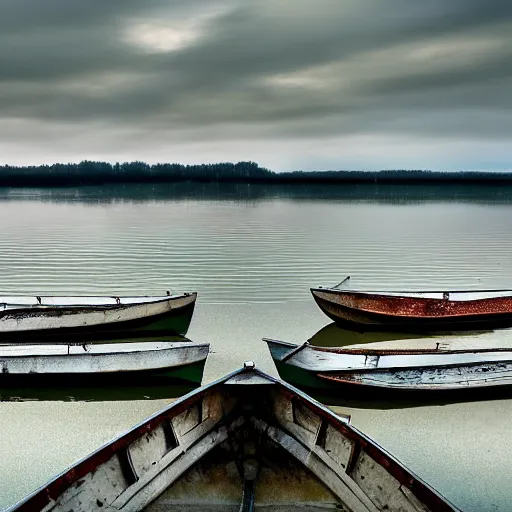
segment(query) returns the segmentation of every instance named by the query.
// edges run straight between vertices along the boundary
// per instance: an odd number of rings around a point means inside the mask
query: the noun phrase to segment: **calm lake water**
[[[328,345],[370,341],[362,336],[335,328],[316,306],[309,293],[309,286],[335,284],[349,273],[352,287],[388,289],[436,289],[512,288],[512,189],[497,187],[450,186],[408,187],[402,186],[290,187],[242,185],[201,185],[179,184],[67,189],[0,189],[0,260],[2,293],[54,294],[149,294],[167,291],[199,291],[198,305],[188,335],[194,341],[211,343],[212,353],[206,365],[204,382],[209,382],[240,366],[244,360],[253,359],[262,370],[277,374],[261,337],[272,337],[300,343],[312,337],[314,343]],[[509,511],[512,500],[510,426],[512,422],[512,399],[491,400],[451,404],[354,406],[335,409],[352,414],[352,422],[463,510],[479,511]],[[12,401],[17,397],[0,389],[0,454],[0,508],[10,505],[79,458],[164,405],[181,390],[143,390],[126,400],[126,396],[109,397],[99,394],[94,401],[85,401],[71,389],[55,395],[38,390],[20,390],[19,395],[40,400]],[[434,340],[400,339],[380,342],[388,346],[435,346]],[[489,345],[512,346],[512,332],[504,331],[490,336]],[[456,338],[446,343],[454,348],[462,345]]]

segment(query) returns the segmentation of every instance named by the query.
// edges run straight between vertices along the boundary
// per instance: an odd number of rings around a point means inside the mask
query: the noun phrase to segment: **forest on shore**
[[[83,161],[79,163],[74,163],[32,166],[0,166],[0,186],[62,186],[95,185],[110,183],[157,183],[190,181],[196,182],[267,183],[287,184],[314,183],[378,183],[403,184],[426,183],[495,183],[512,184],[512,172],[499,172],[465,171],[452,172],[421,170],[404,170],[355,171],[347,170],[275,172],[260,166],[254,162],[223,163],[192,165],[185,165],[174,163],[160,163],[151,165],[140,161],[111,164],[106,162],[90,161]]]

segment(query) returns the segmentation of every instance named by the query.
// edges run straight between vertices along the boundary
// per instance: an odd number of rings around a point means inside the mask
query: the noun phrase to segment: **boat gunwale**
[[[305,348],[309,348],[316,351],[344,355],[359,355],[376,356],[399,355],[438,355],[465,354],[480,353],[503,352],[510,352],[512,357],[512,347],[483,348],[447,350],[443,349],[383,349],[347,348],[325,347],[312,345],[307,342],[301,345],[269,338],[262,338],[267,343],[279,344],[293,349],[301,347]]]
[[[442,290],[373,290],[365,291],[361,290],[343,289],[331,287],[323,287],[310,287],[311,292],[320,291],[318,292],[327,291],[337,293],[349,293],[365,295],[372,295],[388,297],[422,298],[423,297],[412,297],[405,295],[397,295],[400,294],[426,294],[430,293],[432,294],[436,293],[440,294],[447,293],[451,294],[455,293],[459,294],[509,292],[512,297],[512,289],[483,289],[461,290],[451,290],[446,289]],[[485,299],[477,299],[480,300],[487,300]],[[439,300],[437,299],[431,299],[432,300]]]
[[[435,365],[431,364],[404,366],[372,367],[356,368],[341,368],[333,370],[326,370],[322,371],[305,369],[286,360],[276,360],[283,364],[287,364],[294,367],[301,368],[318,376],[325,375],[340,374],[344,375],[360,373],[364,374],[383,373],[392,373],[410,371],[426,371],[438,369],[440,370],[461,367],[472,367],[484,364],[512,364],[512,349],[502,349],[500,350],[488,349],[477,350],[473,351],[434,351],[427,355],[442,355],[462,353],[465,354],[483,351],[486,352],[511,352],[511,358],[508,360],[486,361],[488,360],[479,361],[457,362]],[[290,343],[264,338],[264,341],[272,343],[278,342],[291,348],[296,347],[316,350],[320,348],[322,352],[333,353],[336,355],[350,355],[349,351],[343,352],[335,352],[326,347],[315,347],[307,343],[297,346]],[[384,351],[388,353],[380,353],[369,350],[355,355],[377,356],[386,355],[393,355],[393,351]],[[406,352],[398,355],[411,355]],[[412,356],[416,352],[412,350]],[[425,355],[424,352],[417,355]],[[447,387],[445,389],[451,389]]]
[[[440,510],[459,510],[436,490],[423,480],[375,441],[350,424],[350,417],[339,416],[330,409],[305,393],[284,381],[273,377],[253,367],[242,367],[217,380],[190,392],[143,420],[127,431],[115,437],[67,468],[24,498],[5,510],[7,511],[32,511],[34,505],[43,507],[59,496],[74,483],[108,460],[118,452],[145,434],[152,431],[168,418],[171,412],[173,417],[181,413],[191,405],[202,399],[209,391],[222,384],[227,384],[230,379],[242,374],[251,372],[281,387],[286,398],[297,398],[322,418],[327,420],[329,424],[353,442],[353,453],[365,452],[402,485],[409,489],[417,499],[440,506]]]
[[[75,313],[81,310],[101,310],[125,309],[131,307],[158,304],[175,301],[181,299],[190,298],[192,301],[182,306],[186,306],[193,302],[197,299],[197,292],[191,292],[178,295],[162,296],[155,296],[155,300],[150,300],[137,302],[108,304],[95,304],[91,303],[77,304],[34,304],[2,302],[0,299],[0,305],[7,306],[4,310],[0,310],[0,317],[11,314],[43,312],[54,310],[59,311],[65,311],[68,309]],[[152,296],[77,296],[45,296],[51,298],[81,297],[95,299],[109,298],[116,299],[135,299],[152,298]],[[42,300],[46,297],[40,296]]]
[[[117,298],[121,299],[132,298],[140,299],[145,298],[167,298],[177,298],[182,296],[197,295],[198,292],[182,292],[174,294],[172,293],[169,295],[109,295],[82,295],[84,294],[68,295],[61,294],[55,295],[45,295],[5,294],[0,294],[0,299],[3,297],[31,297],[35,298],[40,297],[41,299],[48,298],[67,298],[71,297],[75,298],[111,298],[115,299]],[[2,303],[1,299],[0,303]]]
[[[92,352],[86,351],[75,353],[61,353],[21,354],[16,354],[2,355],[1,350],[5,345],[0,345],[0,360],[6,360],[39,357],[64,357],[75,356],[79,357],[86,356],[112,356],[120,354],[127,355],[146,354],[150,352],[154,352],[159,353],[164,351],[194,348],[203,348],[210,347],[210,343],[197,343],[188,341],[182,342],[168,342],[174,345],[160,348],[153,347],[161,342],[140,342],[153,346],[148,348],[142,347],[135,350],[120,350],[109,352]],[[71,346],[81,346],[84,344],[67,344],[55,345],[41,344],[41,347],[47,347],[51,348]],[[18,348],[38,347],[40,345],[26,345],[9,345],[9,347]],[[131,343],[111,343],[112,346],[119,345],[128,345]],[[95,344],[95,347],[100,346]]]

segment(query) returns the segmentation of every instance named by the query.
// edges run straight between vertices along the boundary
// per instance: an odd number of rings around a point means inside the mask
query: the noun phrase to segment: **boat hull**
[[[147,377],[173,378],[195,382],[201,381],[204,366],[209,350],[209,344],[196,344],[188,342],[143,342],[141,343],[122,343],[98,345],[29,345],[18,346],[14,345],[0,347],[0,384],[12,383],[25,378],[27,387],[36,380],[51,382],[74,383],[78,385],[85,384],[92,379],[101,380],[105,382],[129,380],[134,384],[143,384]]]
[[[482,388],[464,389],[413,389],[401,387],[393,388],[382,386],[373,386],[338,380],[334,382],[330,379],[323,378],[322,374],[317,374],[298,368],[274,362],[280,378],[305,391],[318,400],[331,406],[350,407],[361,409],[385,410],[405,407],[409,408],[429,406],[438,406],[494,400],[508,400],[512,395],[512,383]]]
[[[71,338],[80,338],[85,340],[106,339],[120,339],[127,336],[136,337],[167,335],[186,335],[195,309],[196,294],[190,294],[173,300],[164,299],[154,303],[125,306],[72,306],[46,307],[42,309],[33,308],[9,310],[0,313],[0,341],[27,343],[49,339],[53,342],[63,339],[65,343]]]
[[[76,397],[77,401],[82,395],[86,401],[92,400],[95,392],[99,401],[112,400],[143,399],[145,395],[151,395],[151,389],[167,385],[167,392],[163,389],[158,389],[158,395],[151,398],[169,398],[168,385],[175,383],[187,383],[195,386],[201,383],[203,376],[206,359],[205,360],[189,363],[166,369],[152,369],[124,372],[123,371],[103,374],[83,374],[73,373],[45,374],[47,373],[25,375],[15,374],[0,375],[0,401],[11,401],[15,398],[40,399],[37,397],[42,396],[44,400],[52,400],[52,390],[59,401],[63,400],[61,391],[69,389],[77,391]],[[107,392],[109,387],[115,387],[111,393]],[[15,389],[21,390],[16,394],[12,394]],[[130,391],[132,396],[137,398],[130,398]],[[114,398],[109,398],[110,393]],[[128,388],[123,392],[124,387]],[[71,395],[75,396],[72,391]]]
[[[458,331],[471,331],[512,327],[512,303],[509,311],[494,312],[491,308],[490,313],[484,310],[480,313],[459,315],[445,315],[441,313],[429,316],[409,316],[402,314],[383,313],[366,310],[357,306],[357,301],[351,301],[350,307],[344,299],[347,295],[355,295],[350,293],[340,292],[324,289],[312,289],[312,294],[316,303],[322,311],[339,326],[361,331],[389,331],[419,333]],[[433,304],[432,309],[439,305],[440,301],[436,299],[423,299],[424,304]],[[411,299],[411,302],[417,302],[417,299]],[[393,302],[398,298],[392,297]]]
[[[408,369],[385,371],[374,371],[370,372],[356,371],[318,373],[318,377],[323,380],[334,385],[340,384],[348,386],[360,386],[375,390],[422,392],[444,392],[463,391],[487,388],[510,387],[512,383],[512,361],[504,363],[490,363],[475,364],[459,367]]]
[[[302,387],[321,389],[338,389],[375,392],[406,393],[434,394],[444,392],[471,392],[493,388],[509,388],[512,384],[512,350],[506,349],[501,350],[491,349],[450,351],[438,350],[396,350],[336,349],[310,346],[310,344],[296,345],[274,340],[265,339],[281,378]]]

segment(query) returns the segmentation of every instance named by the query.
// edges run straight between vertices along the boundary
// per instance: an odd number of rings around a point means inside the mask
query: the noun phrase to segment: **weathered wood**
[[[244,482],[250,481],[244,502],[252,507],[252,492],[256,487],[255,508],[259,509],[258,494],[270,496],[272,501],[261,504],[264,510],[314,510],[317,504],[321,508],[351,511],[376,512],[380,510],[400,510],[406,512],[425,510],[444,512],[457,509],[367,437],[349,424],[349,419],[339,417],[298,390],[251,367],[247,367],[180,399],[90,455],[60,475],[10,510],[17,511],[87,512],[105,510],[139,511],[149,506],[151,510],[199,510],[232,511],[240,507]],[[302,493],[301,498],[294,492],[268,481],[268,475],[276,465],[283,466],[282,478],[293,477],[298,466],[303,468],[296,481],[301,481],[306,492],[306,479],[316,483],[311,486],[312,494]],[[214,472],[222,477],[210,500],[199,492],[202,484],[201,473],[190,473],[206,457],[209,463],[200,471]],[[186,494],[171,492],[175,485],[184,485],[191,483]],[[280,492],[288,496],[284,501],[278,499]],[[239,499],[232,494],[235,488],[239,488]],[[225,487],[227,495],[224,501],[221,495]],[[272,486],[266,491],[259,486]],[[194,501],[194,488],[199,498]]]
[[[66,375],[101,375],[125,373],[152,372],[165,373],[177,368],[205,362],[209,351],[209,344],[197,344],[189,342],[135,342],[133,343],[123,343],[72,345],[20,345],[0,346],[0,381],[4,380],[9,377],[23,375],[61,376]]]
[[[42,336],[57,331],[61,333],[81,333],[114,330],[126,331],[142,329],[151,330],[155,328],[168,329],[184,335],[188,326],[186,319],[182,322],[172,322],[172,318],[179,316],[180,311],[192,313],[197,294],[187,294],[152,297],[71,297],[67,296],[57,297],[0,297],[0,336],[5,337],[20,335]]]
[[[512,385],[512,362],[510,363],[488,363],[442,368],[431,368],[366,372],[334,372],[327,374],[321,372],[317,375],[322,379],[334,383],[352,384],[370,387],[412,391],[419,390],[437,391],[448,390],[473,390],[477,388],[508,386]]]
[[[276,340],[265,339],[280,372],[285,368],[297,369],[295,379],[292,372],[288,374],[294,380],[299,381],[309,375],[316,376],[334,385],[339,383],[407,390],[450,390],[505,386],[512,384],[512,349],[435,350],[433,349],[399,350],[343,349],[298,345],[302,349],[297,352],[297,345]],[[314,385],[315,379],[311,378],[306,385]]]

